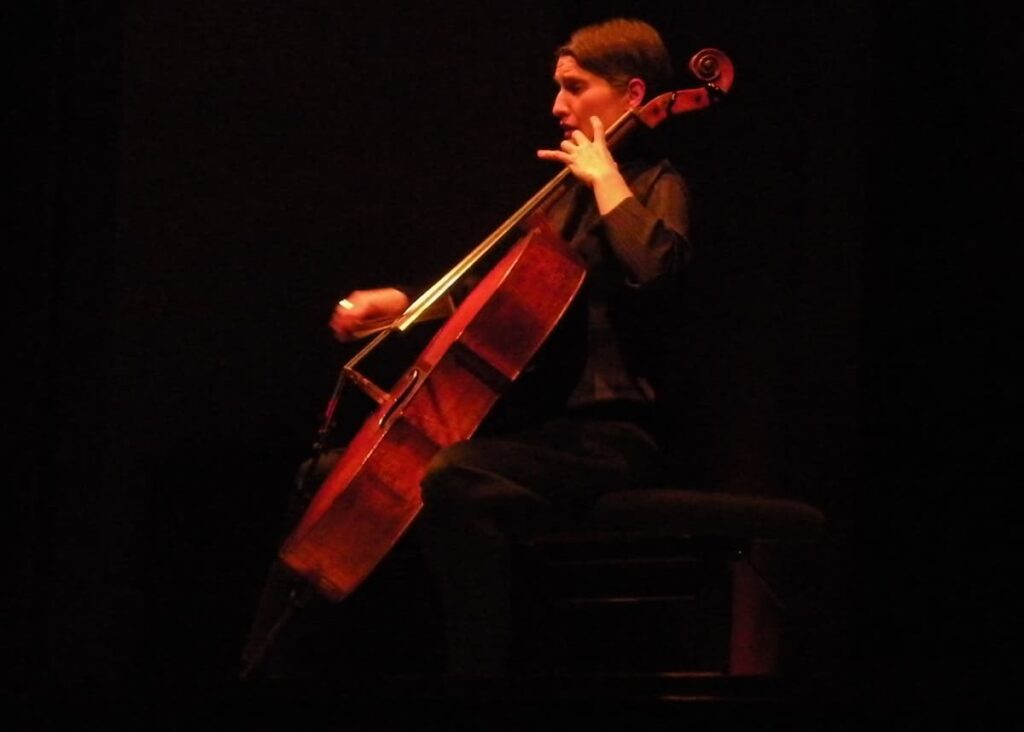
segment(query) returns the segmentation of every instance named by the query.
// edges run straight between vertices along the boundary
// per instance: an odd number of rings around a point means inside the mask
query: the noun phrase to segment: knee
[[[428,463],[426,468],[424,481],[432,481],[454,471],[466,469],[477,469],[481,464],[480,451],[478,445],[469,441],[461,441],[440,449]]]
[[[533,518],[548,508],[548,502],[529,487],[518,482],[510,473],[509,459],[502,443],[494,441],[477,440],[456,443],[438,452],[430,462],[421,483],[421,495],[427,513],[433,516],[460,517],[473,521],[485,521],[511,529],[526,518]]]
[[[426,505],[447,504],[459,501],[460,496],[464,499],[472,490],[471,486],[476,482],[482,468],[482,462],[478,446],[467,441],[453,444],[438,451],[428,464],[421,482],[422,498]]]

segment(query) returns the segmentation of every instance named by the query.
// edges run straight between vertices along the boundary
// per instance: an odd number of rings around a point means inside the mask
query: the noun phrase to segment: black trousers
[[[645,427],[613,415],[566,415],[511,434],[475,438],[440,450],[427,467],[422,484],[423,509],[407,536],[421,556],[443,619],[445,674],[458,679],[491,679],[503,677],[509,670],[514,621],[512,575],[512,549],[517,539],[560,527],[571,526],[603,493],[651,484],[661,467],[657,443]],[[267,631],[280,615],[284,595],[295,583],[284,567],[274,564],[243,657],[249,663],[262,654]],[[299,470],[298,481],[318,486],[340,453],[328,453],[311,466],[308,462]]]
[[[535,533],[570,525],[603,493],[648,484],[658,467],[658,447],[648,432],[632,422],[570,418],[555,419],[512,436],[473,439],[441,450],[431,462],[422,483],[424,506],[416,527],[427,565],[436,581],[443,609],[446,644],[446,671],[451,677],[492,678],[504,676],[509,667],[514,615],[512,603],[512,549],[516,540]]]

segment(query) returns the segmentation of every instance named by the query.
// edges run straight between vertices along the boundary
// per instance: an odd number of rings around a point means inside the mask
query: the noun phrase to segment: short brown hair
[[[646,83],[648,97],[668,90],[673,78],[671,58],[657,30],[644,21],[622,18],[615,18],[580,28],[573,33],[568,41],[557,49],[555,57],[572,56],[580,67],[603,78],[616,88],[624,88],[631,78],[640,78]]]

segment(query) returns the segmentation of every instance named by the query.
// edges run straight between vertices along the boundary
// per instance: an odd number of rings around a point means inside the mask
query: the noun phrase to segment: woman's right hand
[[[402,315],[410,303],[409,298],[402,291],[392,288],[382,288],[370,290],[356,290],[338,302],[332,314],[329,324],[335,338],[343,342],[349,342],[363,336]]]

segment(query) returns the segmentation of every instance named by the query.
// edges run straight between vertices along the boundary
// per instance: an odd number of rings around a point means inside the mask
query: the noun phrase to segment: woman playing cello
[[[581,257],[587,271],[583,287],[535,359],[472,438],[442,448],[430,461],[421,484],[423,507],[414,525],[443,604],[447,674],[458,679],[494,679],[507,673],[512,625],[509,543],[523,534],[571,522],[602,493],[637,486],[658,470],[660,456],[655,427],[655,396],[637,336],[648,332],[658,313],[650,313],[651,293],[669,286],[688,255],[688,195],[684,181],[668,161],[646,155],[638,144],[617,147],[613,158],[604,133],[623,114],[669,88],[673,80],[670,57],[656,29],[638,20],[615,19],[578,29],[556,52],[553,78],[557,88],[552,111],[564,136],[558,149],[537,151],[538,157],[567,168],[578,183],[544,213],[553,230]],[[398,288],[354,291],[338,304],[329,322],[335,338],[351,341],[380,319],[400,317],[411,301]]]

